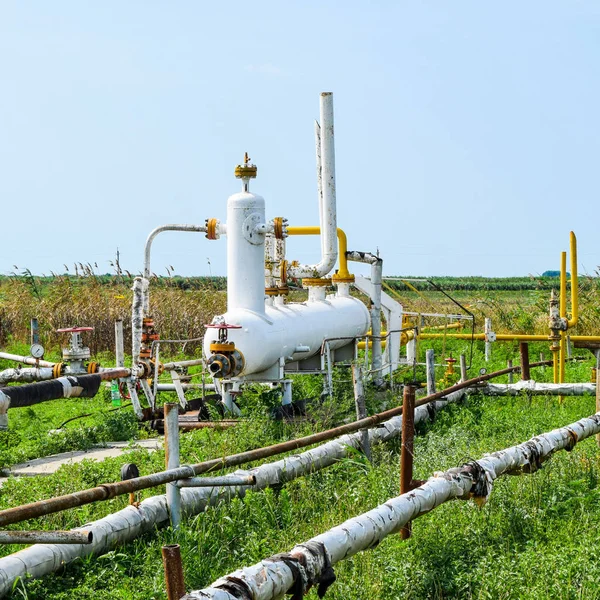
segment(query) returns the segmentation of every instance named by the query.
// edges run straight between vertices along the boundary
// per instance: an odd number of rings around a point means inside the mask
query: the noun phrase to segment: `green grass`
[[[600,598],[600,565],[596,559],[600,546],[596,532],[600,523],[599,452],[594,440],[586,440],[569,453],[558,453],[535,475],[498,479],[488,504],[479,510],[472,502],[454,501],[415,521],[411,540],[403,543],[398,535],[389,537],[375,549],[356,556],[336,566],[337,581],[326,594],[329,599],[395,598]],[[188,590],[202,588],[228,572],[288,549],[398,494],[398,441],[376,447],[372,467],[358,454],[316,474],[293,481],[278,492],[271,490],[247,494],[246,498],[212,508],[185,523],[179,533],[164,528],[101,557],[80,560],[60,573],[18,584],[11,597],[54,600],[74,598],[101,600],[145,598],[166,599],[159,548],[165,543],[181,543]],[[416,443],[415,477],[420,478],[522,441],[595,412],[593,397],[568,398],[561,405],[556,398],[470,398],[466,404],[447,408],[432,424],[420,427]],[[194,462],[303,435],[312,428],[309,424],[286,425],[268,420],[264,415],[277,398],[254,395],[245,403],[250,420],[234,430],[219,432],[204,430],[182,436],[182,462]],[[135,451],[132,455],[98,464],[91,462],[65,467],[53,476],[36,481],[12,481],[0,491],[0,508],[117,479],[121,463],[134,460],[144,474],[163,467],[164,454]],[[26,528],[70,528],[124,507],[126,498],[111,500],[27,523]],[[339,407],[321,406],[319,427],[339,417],[332,414],[352,410],[346,374],[338,374]],[[569,377],[587,381],[590,364],[570,366]],[[495,360],[489,370],[502,367],[506,358],[494,346]],[[142,497],[163,492],[159,489],[145,492]],[[478,350],[476,369],[481,365],[481,354]]]

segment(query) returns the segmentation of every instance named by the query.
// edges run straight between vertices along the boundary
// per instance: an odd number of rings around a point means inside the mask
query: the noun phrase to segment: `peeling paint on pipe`
[[[126,543],[160,526],[168,524],[169,519],[165,494],[143,500],[138,507],[130,506],[118,512],[86,525],[85,529],[93,532],[94,540],[91,546],[71,545],[37,545],[0,559],[0,597],[9,593],[17,578],[26,578],[28,574],[35,579],[60,569],[77,558],[105,553],[118,544]],[[361,434],[357,432],[350,435],[345,435],[297,455],[292,456],[245,471],[235,471],[230,477],[255,477],[256,483],[254,489],[260,489],[286,482],[338,463],[343,458],[351,454],[354,448],[360,448]],[[208,506],[244,495],[249,486],[214,488],[185,488],[181,490],[182,508],[187,517],[197,514]],[[370,445],[381,443],[400,436],[403,417],[396,416],[369,430]],[[430,410],[422,405],[415,412],[415,423],[430,419]],[[444,400],[436,403],[441,406],[459,400],[465,394],[462,390],[445,396]],[[190,476],[190,467],[183,467],[179,479]]]
[[[0,531],[0,544],[36,544],[40,543],[53,544],[82,544],[87,545],[92,543],[93,539],[93,533],[86,530],[74,530],[70,531]]]
[[[333,269],[337,260],[337,220],[335,166],[333,95],[331,92],[322,92],[320,99],[320,151],[322,182],[322,210],[320,210],[320,224],[322,239],[322,256],[319,263],[312,265],[289,266],[288,272],[290,276],[298,278],[306,277],[311,278],[323,277]]]
[[[539,383],[533,380],[524,380],[514,384],[488,384],[481,388],[472,390],[486,395],[497,396],[518,396],[524,393],[532,395],[553,395],[576,396],[591,395],[595,394],[596,389],[596,385],[592,383],[560,383],[556,384],[552,383]]]
[[[97,487],[0,511],[0,526],[14,523],[99,501],[107,500],[118,495],[127,494],[218,469],[236,466],[294,450],[361,430],[374,427],[402,413],[402,407],[400,406],[354,422],[325,431],[266,447],[257,449],[172,470],[160,472],[130,480],[103,484]],[[415,403],[418,408],[437,400],[444,400],[456,392],[507,373],[519,370],[519,366],[483,375],[466,381],[425,397]],[[551,363],[548,361],[544,363],[531,363],[531,367]],[[94,377],[90,375],[83,377]]]
[[[485,502],[491,494],[493,483],[500,476],[511,473],[533,473],[557,450],[571,450],[577,442],[600,432],[600,414],[595,414],[562,428],[537,436],[527,442],[488,455],[479,460],[434,475],[424,484],[410,492],[391,499],[381,505],[295,547],[288,553],[264,560],[257,564],[234,572],[216,581],[211,587],[188,593],[182,600],[205,600],[209,598],[216,600],[272,600],[283,596],[301,579],[298,586],[304,593],[313,585],[324,582],[322,577],[333,565],[359,552],[375,547],[388,535],[396,533],[410,521],[429,512],[449,500],[475,498],[478,503]],[[299,568],[292,569],[289,564],[295,564]]]

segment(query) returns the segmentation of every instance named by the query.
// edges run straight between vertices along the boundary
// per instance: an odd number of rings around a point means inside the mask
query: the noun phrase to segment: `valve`
[[[62,328],[55,331],[58,333],[70,333],[69,345],[62,348],[62,357],[66,364],[66,369],[62,367],[56,371],[76,374],[90,372],[83,362],[90,359],[91,355],[89,347],[85,346],[82,341],[81,332],[93,331],[94,327],[72,327],[70,328]],[[98,363],[91,363],[93,370],[92,372],[96,372],[99,367]]]
[[[447,365],[446,370],[444,373],[443,383],[446,387],[456,383],[458,379],[458,375],[455,370],[454,367],[457,361],[458,360],[450,356],[445,359]]]
[[[212,341],[209,347],[210,352],[212,353],[207,362],[208,369],[214,378],[227,378],[234,377],[240,374],[244,367],[245,362],[242,353],[235,347],[235,343],[228,340],[228,329],[241,329],[241,325],[233,325],[222,322],[213,324],[206,325],[207,328],[218,329],[218,339]]]
[[[556,296],[554,290],[552,290],[550,299],[549,322],[549,327],[551,331],[550,340],[560,340],[560,331],[566,331],[568,327],[568,323],[566,318],[560,316],[559,311],[559,300]]]

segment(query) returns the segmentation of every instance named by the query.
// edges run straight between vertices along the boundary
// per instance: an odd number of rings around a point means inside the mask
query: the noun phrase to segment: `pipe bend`
[[[150,267],[150,257],[152,244],[155,237],[160,233],[167,231],[178,231],[201,232],[206,232],[207,228],[203,225],[173,224],[165,224],[167,225],[160,226],[151,231],[147,238],[145,245],[144,258],[144,277],[149,278],[151,274]]]
[[[319,268],[325,261],[329,255],[326,253],[321,262],[313,266],[307,265],[300,265],[296,267],[289,267],[290,274],[295,277],[321,277],[329,273],[333,268],[337,259],[337,254],[339,254],[339,260],[340,264],[338,272],[338,277],[347,278],[352,276],[348,270],[347,251],[347,235],[340,227],[337,228],[338,248],[338,253],[333,255],[331,264],[326,265],[328,268],[321,273]],[[321,230],[320,226],[293,226],[285,228],[288,235],[321,235]]]

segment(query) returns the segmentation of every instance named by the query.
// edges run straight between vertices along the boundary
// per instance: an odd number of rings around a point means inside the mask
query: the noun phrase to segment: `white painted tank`
[[[265,237],[264,230],[260,232],[260,225],[264,227],[265,219],[265,203],[263,197],[245,191],[229,196],[227,203],[227,254],[228,264],[227,293],[228,311],[241,308],[264,314],[265,307],[264,298],[264,243]]]
[[[307,358],[319,353],[324,340],[334,338],[352,338],[366,335],[369,328],[369,311],[361,301],[354,297],[337,297],[304,303],[292,303],[284,305],[267,306],[264,314],[241,308],[230,310],[223,316],[227,324],[241,325],[242,329],[229,329],[229,339],[244,356],[245,364],[240,376],[245,376],[259,373],[279,364],[280,357],[287,362]],[[209,345],[216,336],[216,329],[207,330],[204,340],[204,350],[206,357],[210,356]],[[334,349],[350,343],[350,339],[331,341],[330,348]]]

